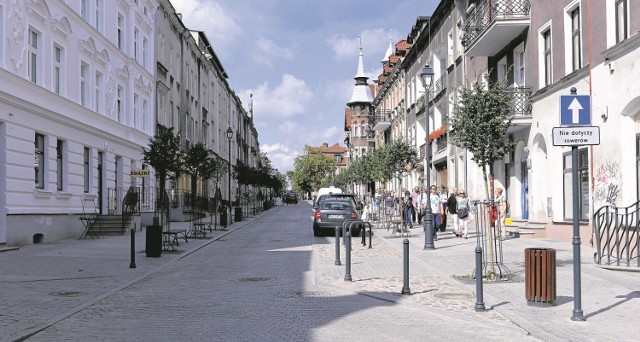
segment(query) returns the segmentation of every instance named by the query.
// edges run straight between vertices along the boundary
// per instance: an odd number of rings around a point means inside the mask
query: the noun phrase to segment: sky
[[[229,85],[240,97],[246,110],[249,110],[249,94],[253,94],[254,125],[257,129],[261,152],[266,152],[273,167],[284,173],[294,169],[294,157],[304,153],[304,145],[319,146],[326,142],[330,146],[338,143],[344,147],[344,111],[352,93],[357,66],[359,49],[362,43],[364,68],[371,84],[383,70],[381,62],[389,45],[391,35],[394,43],[407,37],[418,16],[430,16],[440,0],[401,0],[397,1],[379,0],[171,0],[175,10],[183,15],[183,22],[189,29],[204,31],[228,76]]]

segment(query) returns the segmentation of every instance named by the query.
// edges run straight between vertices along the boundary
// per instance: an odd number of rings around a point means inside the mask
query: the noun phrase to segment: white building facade
[[[0,244],[17,245],[79,236],[84,229],[79,217],[82,212],[81,198],[93,199],[99,212],[108,212],[111,206],[107,189],[125,188],[136,182],[130,176],[130,170],[142,168],[142,146],[147,144],[155,128],[154,21],[156,1],[80,1],[36,0],[32,1],[0,1],[0,144],[0,194]]]

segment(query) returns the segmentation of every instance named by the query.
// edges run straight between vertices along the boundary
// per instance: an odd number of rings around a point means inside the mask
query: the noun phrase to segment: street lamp
[[[229,164],[228,175],[228,189],[229,209],[229,213],[228,217],[227,222],[231,223],[231,142],[233,135],[233,131],[231,127],[229,127],[226,131],[226,135],[228,140],[228,144],[229,156],[228,160]]]
[[[425,90],[425,130],[426,132],[424,170],[425,168],[425,182],[427,189],[428,202],[426,206],[426,211],[424,219],[423,217],[424,222],[425,240],[424,249],[434,249],[433,235],[434,231],[433,222],[433,215],[431,207],[430,188],[430,170],[429,166],[430,160],[430,152],[431,148],[429,138],[429,112],[430,92],[433,81],[434,73],[433,69],[427,63],[420,74],[420,79]]]

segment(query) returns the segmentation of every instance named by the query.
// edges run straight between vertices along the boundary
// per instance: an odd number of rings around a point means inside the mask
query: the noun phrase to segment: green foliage
[[[384,146],[375,150],[371,159],[369,167],[371,171],[371,179],[378,181],[386,181],[398,176],[404,171],[407,164],[413,164],[418,155],[415,146],[408,143],[401,138],[384,145]]]
[[[332,179],[336,166],[335,160],[325,155],[320,151],[312,151],[309,146],[305,146],[305,153],[296,157],[294,161],[294,170],[287,174],[291,181],[293,190],[309,193],[321,187],[329,185]]]
[[[173,128],[167,128],[163,126],[158,126],[158,131],[155,136],[149,139],[149,144],[148,149],[142,146],[143,152],[143,161],[153,167],[156,173],[156,178],[160,189],[158,199],[161,200],[166,196],[165,191],[165,183],[168,173],[177,173],[181,170],[182,162],[182,154],[180,148],[180,136],[173,133]]]
[[[471,152],[471,159],[481,167],[485,183],[485,191],[488,199],[489,197],[487,167],[492,165],[496,161],[504,159],[504,155],[512,147],[513,143],[508,141],[507,133],[511,123],[513,98],[510,92],[505,92],[506,82],[491,82],[487,75],[485,79],[487,87],[477,79],[468,87],[462,89],[458,102],[454,108],[454,115],[449,118],[450,128],[450,136],[454,144]]]
[[[205,172],[207,166],[206,161],[213,152],[210,150],[205,148],[202,143],[197,143],[184,153],[182,163],[182,170],[191,177],[191,192],[195,199],[198,178]]]

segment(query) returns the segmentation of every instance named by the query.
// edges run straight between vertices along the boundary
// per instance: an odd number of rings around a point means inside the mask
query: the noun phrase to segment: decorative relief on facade
[[[25,55],[27,47],[27,27],[28,27],[25,14],[24,2],[20,0],[12,0],[9,6],[9,11],[7,20],[8,36],[8,44],[9,58],[13,65],[15,72],[19,72],[24,62],[23,56]]]
[[[51,23],[51,27],[54,34],[57,34],[63,38],[67,38],[72,32],[70,24],[67,18],[63,17],[59,19],[53,19]]]
[[[27,3],[27,7],[28,15],[33,18],[37,18],[41,22],[45,24],[51,20],[51,18],[48,7],[43,0],[33,0]]]
[[[619,195],[622,184],[619,163],[616,161],[604,161],[596,170],[594,175],[595,179],[594,197],[597,211],[598,206],[609,205],[615,206]]]

